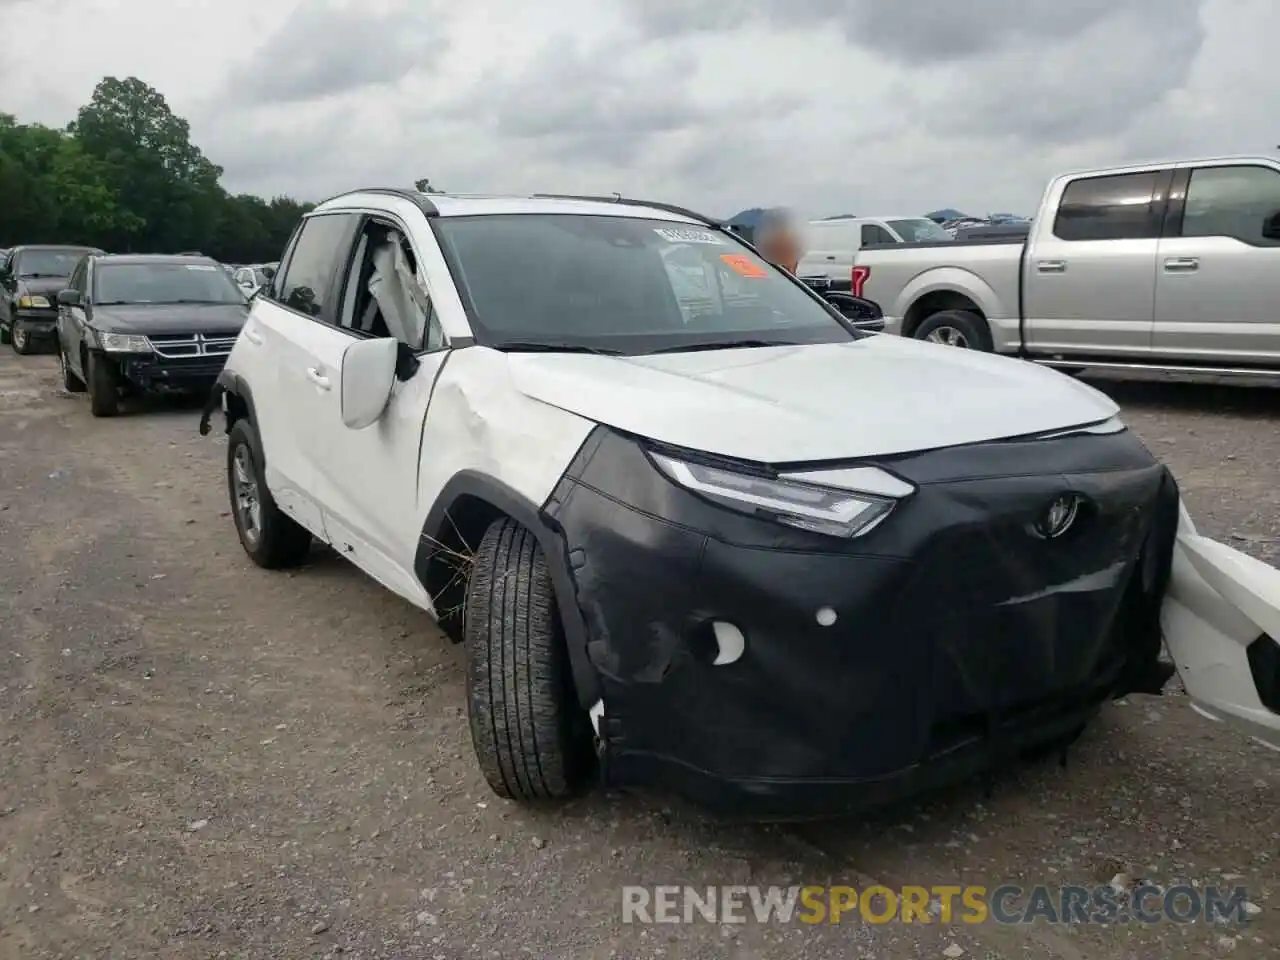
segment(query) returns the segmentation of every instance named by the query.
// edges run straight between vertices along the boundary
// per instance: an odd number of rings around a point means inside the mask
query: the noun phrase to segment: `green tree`
[[[88,101],[65,131],[19,123],[14,117],[0,113],[0,246],[45,242],[87,243],[114,251],[172,252],[194,248],[226,262],[267,262],[277,260],[302,214],[313,207],[288,197],[229,196],[219,183],[222,172],[191,140],[188,122],[174,114],[161,94],[137,78],[103,78]]]

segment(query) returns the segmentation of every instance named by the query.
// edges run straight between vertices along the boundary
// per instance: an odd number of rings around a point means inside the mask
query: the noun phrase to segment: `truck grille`
[[[158,356],[168,359],[176,359],[200,357],[225,357],[230,353],[238,336],[235,332],[158,335],[148,337],[153,349]]]

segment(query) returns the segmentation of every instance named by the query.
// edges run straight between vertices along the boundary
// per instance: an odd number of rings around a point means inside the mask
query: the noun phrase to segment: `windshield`
[[[18,276],[37,278],[66,278],[70,276],[75,266],[89,251],[81,248],[60,248],[58,249],[33,249],[23,250],[18,253],[14,265],[14,271]]]
[[[888,221],[888,225],[906,242],[949,241],[954,239],[948,232],[935,222],[925,218],[894,220]]]
[[[802,287],[729,236],[702,226],[619,216],[523,214],[440,219],[433,222],[467,306],[479,342],[507,349],[579,349],[632,354],[735,345],[809,344],[847,341],[857,337]]]
[[[233,304],[246,302],[244,296],[228,275],[215,264],[166,261],[124,263],[99,263],[95,280],[95,302],[100,304],[191,303],[210,303]]]

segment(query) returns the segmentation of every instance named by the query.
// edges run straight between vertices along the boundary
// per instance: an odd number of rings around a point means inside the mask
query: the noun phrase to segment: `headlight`
[[[144,336],[102,332],[97,332],[97,339],[102,349],[109,352],[132,353],[149,353],[153,351],[148,338]]]
[[[21,309],[31,309],[50,308],[51,304],[49,300],[43,296],[35,296],[27,295],[19,298],[17,306]]]
[[[679,460],[652,452],[653,461],[671,479],[680,485],[726,507],[766,518],[796,528],[826,535],[849,538],[865,534],[881,522],[892,510],[900,498],[914,491],[910,485],[874,468],[827,472],[833,482],[830,486],[820,481],[824,472],[806,473],[804,481],[782,477],[759,477],[711,466]],[[843,488],[851,477],[871,481],[863,484],[876,487],[876,492]]]

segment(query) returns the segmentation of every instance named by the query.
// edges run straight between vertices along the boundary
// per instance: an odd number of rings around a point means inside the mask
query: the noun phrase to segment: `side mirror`
[[[1263,220],[1262,237],[1269,240],[1280,240],[1280,211],[1276,211]]]
[[[340,408],[344,424],[351,429],[364,429],[377,421],[385,410],[395,383],[400,342],[392,337],[354,341],[345,351],[342,358],[340,377]]]
[[[59,306],[75,307],[81,305],[81,295],[79,291],[74,289],[64,289],[57,294],[56,301]]]

